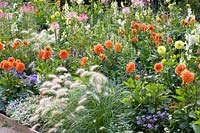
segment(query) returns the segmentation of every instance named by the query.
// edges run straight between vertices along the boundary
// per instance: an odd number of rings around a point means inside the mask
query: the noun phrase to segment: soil
[[[0,122],[0,133],[21,133],[19,132],[14,130],[13,128],[8,125],[4,126],[6,124],[1,121]]]

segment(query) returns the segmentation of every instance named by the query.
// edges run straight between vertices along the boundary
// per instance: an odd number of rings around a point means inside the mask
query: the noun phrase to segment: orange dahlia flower
[[[174,40],[170,37],[167,38],[167,43],[172,43],[173,41]]]
[[[107,49],[111,49],[112,47],[112,41],[110,40],[106,40],[105,43],[105,45]]]
[[[14,41],[13,44],[13,48],[15,49],[19,46],[19,42],[18,41]]]
[[[11,69],[12,68],[12,64],[8,61],[5,61],[4,63],[3,61],[2,68],[7,71]]]
[[[122,48],[122,45],[120,43],[116,43],[115,47],[115,51],[118,52],[120,52]]]
[[[180,76],[182,71],[184,71],[186,69],[186,65],[181,63],[181,64],[178,65],[175,69],[175,73],[179,76]]]
[[[49,59],[51,58],[51,51],[49,51],[45,50],[44,53],[44,59],[48,60]]]
[[[40,50],[42,51],[39,51],[38,55],[38,59],[41,59],[39,60],[43,59],[43,58],[45,51],[45,50]]]
[[[8,61],[12,63],[15,62],[15,58],[14,57],[10,57],[9,56]]]
[[[25,68],[25,67],[24,63],[20,62],[21,63],[17,63],[16,67],[15,67],[17,72],[23,72]]]
[[[102,44],[98,44],[94,46],[94,52],[99,55],[100,53],[104,53],[104,46],[103,48]]]
[[[138,42],[138,38],[137,37],[133,37],[132,40],[132,42],[137,43]]]
[[[69,53],[65,50],[61,50],[59,53],[59,54],[60,59],[67,59],[69,55]]]
[[[81,60],[80,64],[81,66],[85,66],[87,62],[88,58],[86,57],[82,57]]]
[[[23,40],[23,44],[24,46],[28,46],[28,41],[27,40]]]
[[[163,69],[163,65],[160,63],[156,63],[154,66],[154,70],[157,72],[161,72]]]
[[[137,29],[132,29],[132,34],[135,35],[136,35],[137,31]]]
[[[194,79],[194,74],[191,72],[187,70],[184,70],[183,72],[182,70],[181,77],[185,84],[186,83],[192,83]]]
[[[0,42],[0,51],[4,49],[4,45]]]
[[[130,62],[126,65],[126,72],[131,73],[135,70],[135,64],[136,63]]]

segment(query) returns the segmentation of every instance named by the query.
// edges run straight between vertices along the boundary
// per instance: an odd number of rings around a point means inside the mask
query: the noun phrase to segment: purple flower
[[[6,7],[8,4],[8,2],[3,1],[1,2],[0,3],[0,7]]]
[[[32,85],[34,85],[38,83],[38,80],[37,75],[33,74],[32,74],[28,76],[27,77],[29,81],[29,84]]]
[[[130,12],[131,12],[129,7],[125,7],[122,9],[122,13],[126,15],[126,14],[130,14]]]
[[[88,18],[87,14],[80,14],[78,17],[78,21],[87,21],[88,19]]]
[[[147,126],[150,130],[151,129],[154,127],[150,124],[147,124]]]

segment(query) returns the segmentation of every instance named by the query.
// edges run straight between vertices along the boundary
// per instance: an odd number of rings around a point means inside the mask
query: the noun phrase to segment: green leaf
[[[174,98],[182,102],[185,102],[187,100],[183,97],[179,96],[171,96]]]
[[[200,100],[197,100],[197,104],[200,105]]]
[[[193,111],[189,113],[189,117],[196,119],[196,116],[195,111],[194,113]]]
[[[200,133],[200,125],[198,125],[192,124],[193,129],[195,133]]]
[[[200,119],[196,121],[195,120],[194,124],[200,125]]]
[[[183,91],[179,89],[176,89],[176,94],[179,95],[183,95]]]

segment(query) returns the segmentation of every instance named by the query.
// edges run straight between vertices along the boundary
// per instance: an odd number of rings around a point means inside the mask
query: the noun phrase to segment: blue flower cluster
[[[169,113],[166,112],[168,111],[160,112],[162,111],[158,111],[156,114],[152,114],[140,116],[141,117],[136,117],[136,121],[137,125],[141,126],[141,127],[146,129],[149,130],[157,130],[160,126],[160,124],[165,123],[168,121],[168,117]]]
[[[32,86],[37,85],[39,82],[37,75],[33,74],[28,75],[24,72],[22,73],[18,73],[16,70],[12,69],[11,68],[10,73],[14,75],[12,76],[14,76],[21,79],[21,81],[25,84],[23,85]]]

